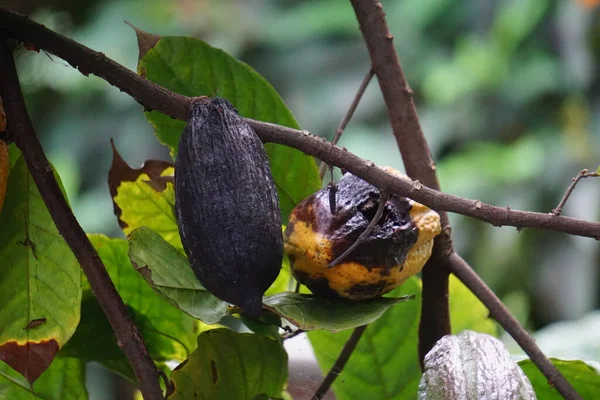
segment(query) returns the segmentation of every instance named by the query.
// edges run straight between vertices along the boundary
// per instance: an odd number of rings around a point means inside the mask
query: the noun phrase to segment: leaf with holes
[[[204,288],[195,276],[185,255],[178,251],[159,235],[149,228],[143,227],[133,231],[129,236],[129,256],[135,268],[157,292],[164,296],[172,304],[195,318],[199,319],[208,324],[217,323],[227,313],[228,303],[218,299]]]
[[[369,393],[369,400],[394,400],[415,399],[421,374],[418,358],[418,331],[421,302],[421,280],[413,276],[400,287],[387,295],[394,297],[411,294],[416,295],[416,300],[400,306],[391,308],[380,318],[368,326],[339,378],[332,384],[337,400],[356,399],[356,393]],[[455,278],[451,275],[450,286],[450,310],[454,329],[475,329],[480,332],[497,335],[496,325],[488,318],[487,310],[471,292]],[[346,331],[334,334],[329,332],[317,331],[308,334],[321,369],[325,373],[330,369],[352,332]],[[365,369],[365,365],[371,366]]]
[[[172,400],[180,400],[192,398],[200,400],[222,400],[252,399],[257,395],[264,394],[271,397],[280,398],[288,376],[288,357],[281,343],[261,335],[237,333],[227,329],[213,329],[202,333],[198,338],[198,348],[186,361],[174,370],[171,379],[174,386],[174,391],[168,398]]]
[[[276,91],[264,78],[248,65],[237,60],[221,50],[212,47],[198,39],[185,37],[161,37],[150,49],[144,47],[145,54],[138,63],[138,72],[150,80],[178,93],[189,96],[218,96],[228,99],[237,109],[241,116],[294,128],[298,128],[298,124]],[[270,161],[273,177],[277,188],[283,220],[287,220],[290,211],[299,202],[319,189],[321,185],[316,164],[312,158],[297,150],[286,146],[269,143],[265,146]],[[185,125],[183,121],[178,121],[156,111],[146,112],[146,117],[153,126],[159,139],[171,149],[171,154],[175,157],[180,136]]]
[[[58,351],[72,335],[80,321],[81,281],[81,270],[72,252],[58,231],[40,195],[23,158],[18,157],[10,170],[7,195],[0,217],[0,258],[2,262],[0,268],[0,325],[0,358],[25,377],[30,382],[34,382],[48,367]]]

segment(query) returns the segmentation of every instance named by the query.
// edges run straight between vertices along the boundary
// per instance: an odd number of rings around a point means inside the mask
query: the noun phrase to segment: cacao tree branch
[[[451,212],[471,217],[498,226],[513,226],[520,229],[531,228],[563,232],[574,235],[594,238],[600,241],[600,223],[541,213],[521,211],[486,204],[476,200],[463,198],[432,189],[417,181],[410,182],[392,175],[370,162],[303,130],[298,130],[264,122],[247,119],[263,142],[271,142],[293,147],[330,164],[340,167],[387,192],[409,197],[437,211]],[[159,111],[174,118],[187,121],[190,102],[194,99],[170,91],[143,78],[105,56],[54,32],[16,13],[0,7],[0,31],[18,40],[28,43],[52,53],[68,62],[77,69],[84,65],[83,70],[96,75],[128,94],[147,109]]]
[[[99,256],[76,219],[62,193],[30,119],[22,95],[11,49],[7,47],[6,39],[0,35],[0,97],[4,100],[4,104],[10,137],[21,150],[34,181],[58,230],[76,257],[88,280],[92,290],[109,321],[117,339],[118,344],[126,355],[138,381],[140,389],[145,399],[159,400],[163,398],[157,370],[145,347],[143,340],[128,313]]]
[[[591,177],[599,177],[600,175],[598,172],[590,172],[589,173],[587,169],[583,169],[583,170],[579,172],[577,176],[572,179],[572,183],[570,184],[563,197],[555,209],[552,210],[552,214],[556,215],[560,215],[564,206],[569,198],[575,187],[581,179]]]
[[[387,109],[393,133],[396,139],[403,161],[407,175],[432,189],[440,190],[434,164],[428,144],[422,131],[413,98],[413,92],[406,79],[393,44],[393,37],[387,26],[382,4],[377,0],[351,0],[356,16],[372,62],[372,69],[376,74]],[[424,267],[422,274],[423,289],[422,296],[422,309],[419,330],[419,353],[421,364],[426,355],[440,338],[451,333],[448,297],[449,272],[443,268],[445,258],[453,251],[449,218],[444,210],[439,210],[442,233],[435,239],[432,255]]]

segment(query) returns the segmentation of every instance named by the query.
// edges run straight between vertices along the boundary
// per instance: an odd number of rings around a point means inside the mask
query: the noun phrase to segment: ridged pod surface
[[[424,373],[421,379],[418,392],[418,400],[484,399],[503,400],[535,400],[536,396],[530,382],[521,369],[511,358],[509,353],[501,342],[492,336],[471,331],[464,331],[457,335],[447,335],[440,339],[424,359]]]
[[[180,140],[175,172],[176,213],[182,242],[194,272],[204,287],[221,299],[238,306],[248,315],[257,316],[261,312],[263,294],[276,278],[280,270],[283,254],[281,219],[277,194],[264,147],[252,128],[240,117],[234,107],[226,100],[219,98],[198,98],[191,105],[190,118]]]

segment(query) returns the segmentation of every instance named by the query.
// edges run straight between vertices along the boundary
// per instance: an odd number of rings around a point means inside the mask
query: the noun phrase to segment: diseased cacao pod
[[[385,204],[381,218],[371,233],[348,255],[339,263],[332,267],[327,266],[346,251],[358,238],[374,217],[379,204],[380,192],[376,187],[347,172],[338,183],[335,195],[335,213],[331,213],[330,188],[324,188],[301,202],[292,211],[284,235],[286,252],[292,265],[292,271],[297,280],[308,287],[313,293],[324,296],[336,296],[358,300],[372,298],[387,293],[421,270],[431,254],[434,239],[441,231],[439,215],[427,207],[410,199],[395,195],[390,196]],[[388,168],[389,172],[405,177],[396,170]]]
[[[252,128],[239,116],[231,104],[223,99],[198,98],[191,105],[190,118],[180,140],[175,172],[176,213],[182,242],[194,272],[205,288],[221,299],[241,307],[246,314],[257,316],[261,312],[263,294],[276,278],[282,264],[283,250],[280,213],[277,194],[264,147]]]
[[[424,373],[419,383],[418,400],[492,399],[503,400],[533,400],[537,398],[530,382],[521,369],[510,357],[509,353],[500,341],[489,335],[468,331],[464,331],[457,335],[447,335],[440,339],[424,359]]]

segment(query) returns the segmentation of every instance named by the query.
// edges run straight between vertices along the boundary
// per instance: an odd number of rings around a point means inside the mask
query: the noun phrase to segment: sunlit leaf
[[[175,202],[175,193],[172,178],[174,169],[170,166],[161,164],[149,169],[135,170],[135,178],[130,174],[133,180],[119,180],[117,185],[113,184],[109,186],[116,188],[116,194],[113,198],[115,206],[119,208],[120,218],[125,234],[130,234],[133,230],[143,226],[148,227],[158,233],[179,250],[183,251],[174,208]],[[111,172],[115,171],[115,160]],[[115,152],[114,158],[119,155]],[[153,163],[163,163],[155,161]],[[145,165],[150,165],[148,161]],[[111,179],[109,174],[109,184]]]

